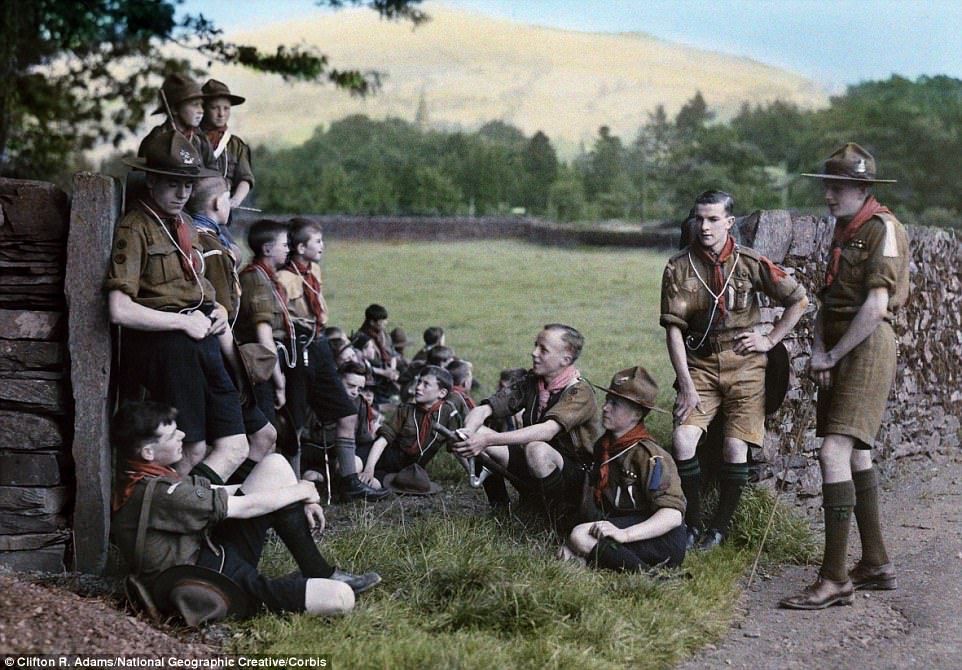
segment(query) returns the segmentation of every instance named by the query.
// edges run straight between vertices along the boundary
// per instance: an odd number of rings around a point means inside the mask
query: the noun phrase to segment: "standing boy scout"
[[[766,353],[793,329],[809,303],[803,287],[763,256],[753,250],[736,245],[729,232],[734,222],[732,197],[723,191],[706,191],[695,200],[696,240],[669,260],[663,276],[660,323],[666,328],[668,352],[677,377],[678,393],[674,409],[675,427],[672,437],[674,453],[688,506],[686,514],[690,546],[706,549],[716,546],[723,540],[748,478],[748,444],[761,445],[764,435]],[[700,498],[701,474],[696,452],[699,440],[719,410],[725,415],[722,467],[718,508],[704,535],[700,537],[701,513]],[[782,316],[767,334],[761,333],[757,292],[762,292],[786,308]]]
[[[153,400],[171,404],[177,409],[184,438],[184,460],[177,465],[184,475],[192,468],[215,484],[222,484],[249,454],[239,395],[226,369],[217,337],[227,326],[224,310],[215,307],[216,295],[213,287],[203,274],[202,251],[192,220],[181,212],[191,195],[195,179],[217,175],[203,166],[198,152],[180,133],[168,130],[156,133],[143,143],[144,157],[127,163],[135,169],[145,171],[148,196],[128,211],[117,224],[105,287],[111,321],[123,328],[121,340],[121,373],[131,382],[145,387]]]
[[[167,120],[159,126],[154,127],[141,143],[138,152],[139,157],[145,157],[148,142],[153,140],[157,134],[175,130],[184,135],[199,153],[205,166],[209,168],[217,168],[211,145],[205,133],[199,129],[204,113],[203,101],[205,97],[200,85],[189,76],[179,73],[174,73],[165,78],[159,94],[160,104],[153,114],[167,114]]]
[[[245,98],[232,94],[226,84],[210,78],[201,89],[204,96],[203,107],[204,112],[201,125],[210,144],[217,169],[230,183],[230,207],[235,208],[240,206],[254,186],[254,177],[251,165],[251,154],[249,146],[227,127],[232,107],[245,103]]]
[[[819,456],[823,480],[823,505],[825,512],[825,549],[817,580],[798,594],[780,601],[783,608],[820,609],[836,604],[852,604],[854,589],[896,589],[896,575],[882,541],[878,512],[878,475],[872,464],[871,449],[879,429],[896,370],[896,339],[890,324],[896,311],[907,301],[909,287],[909,246],[906,231],[894,215],[868,192],[873,183],[894,183],[877,177],[874,156],[855,143],[847,143],[825,160],[823,173],[803,175],[823,179],[826,202],[836,224],[815,330],[810,372],[818,385],[817,434],[824,438]],[[853,507],[862,544],[862,557],[853,569],[846,572],[847,544]]]

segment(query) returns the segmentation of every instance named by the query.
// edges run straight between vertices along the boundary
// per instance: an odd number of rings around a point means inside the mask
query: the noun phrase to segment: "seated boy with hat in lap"
[[[127,562],[151,598],[170,613],[178,612],[193,626],[228,614],[251,615],[261,606],[272,612],[303,612],[325,616],[346,613],[354,607],[355,595],[376,585],[381,579],[376,573],[354,575],[332,567],[319,552],[310,529],[324,526],[324,515],[313,483],[297,480],[285,458],[274,453],[258,463],[242,486],[218,487],[202,476],[180,476],[172,466],[181,459],[184,434],[178,427],[175,408],[156,402],[135,402],[120,407],[112,423],[112,442],[119,458],[117,484],[114,491],[112,533]],[[283,578],[268,578],[256,571],[268,529],[272,527],[297,562],[298,571]]]
[[[657,385],[644,368],[638,366],[615,373],[609,388],[598,387],[608,393],[602,409],[602,422],[605,432],[594,445],[594,461],[591,475],[593,486],[593,504],[581,512],[590,519],[574,527],[558,554],[560,558],[587,559],[592,566],[620,571],[639,571],[658,566],[678,566],[685,557],[687,536],[683,518],[686,503],[677,469],[671,456],[657,444],[643,423],[649,411],[656,410]]]

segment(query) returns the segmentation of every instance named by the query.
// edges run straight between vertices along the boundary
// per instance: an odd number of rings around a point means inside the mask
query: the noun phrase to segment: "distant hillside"
[[[756,62],[670,43],[641,34],[600,34],[559,30],[495,19],[432,2],[424,6],[433,20],[418,28],[380,20],[374,11],[357,9],[331,13],[311,11],[298,21],[273,24],[256,31],[227,37],[271,49],[282,42],[315,44],[337,66],[385,72],[383,92],[364,101],[327,87],[285,83],[278,77],[254,74],[237,67],[214,66],[211,73],[249,101],[236,113],[236,132],[251,143],[291,144],[306,141],[316,126],[358,112],[377,118],[396,116],[413,121],[423,95],[431,127],[474,129],[488,120],[500,119],[520,127],[527,135],[543,129],[563,154],[572,155],[581,141],[589,145],[602,123],[629,142],[657,104],[663,104],[671,115],[699,89],[709,104],[725,118],[735,113],[743,101],[790,100],[806,108],[826,104],[828,96],[809,79]]]

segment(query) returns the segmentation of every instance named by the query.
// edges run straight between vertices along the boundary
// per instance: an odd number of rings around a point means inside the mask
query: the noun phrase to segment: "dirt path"
[[[686,670],[709,668],[762,668],[797,669],[824,668],[894,669],[899,668],[953,669],[962,667],[962,455],[902,464],[882,486],[883,526],[888,552],[898,568],[899,590],[858,592],[854,606],[836,606],[820,612],[781,610],[776,603],[813,580],[816,567],[790,567],[758,581],[744,597],[736,622],[724,640],[680,667]],[[859,556],[858,536],[853,527],[853,545],[850,549],[850,565]]]

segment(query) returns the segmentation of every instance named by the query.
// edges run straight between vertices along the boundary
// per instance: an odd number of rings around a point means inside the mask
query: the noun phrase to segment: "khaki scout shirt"
[[[432,447],[444,445],[446,441],[436,430],[431,430],[428,435],[420,435],[420,425],[426,411],[414,404],[404,404],[398,406],[394,412],[388,415],[377,431],[377,436],[382,437],[387,441],[388,447],[404,451],[417,443],[422,453]],[[455,406],[450,400],[446,400],[439,409],[432,413],[432,419],[453,432],[463,426],[462,417]]]
[[[233,194],[239,182],[248,181],[252,190],[255,183],[251,162],[251,153],[247,144],[238,137],[232,134],[229,139],[226,147],[219,157],[215,158],[217,170],[226,177],[230,184],[230,189]]]
[[[241,296],[238,317],[234,327],[235,335],[240,343],[258,342],[256,325],[260,323],[270,323],[274,340],[287,343],[291,337],[285,327],[283,307],[270,279],[259,268],[240,273]]]
[[[859,227],[853,238],[846,243],[842,249],[838,274],[832,284],[821,292],[820,296],[826,320],[852,319],[865,301],[871,289],[882,287],[887,288],[889,299],[885,320],[891,320],[896,312],[907,300],[909,289],[909,273],[910,251],[908,237],[904,227],[895,216],[888,214],[878,214]]]
[[[286,291],[288,302],[288,307],[292,317],[304,325],[310,327],[315,325],[315,316],[311,310],[306,297],[306,292],[311,290],[297,273],[287,269],[281,269],[277,274],[279,281]],[[321,289],[320,295],[318,297],[321,307],[321,319],[320,328],[325,327],[328,319],[328,310],[326,302],[323,296],[323,283],[320,265],[316,263],[311,263],[311,274],[316,278]]]
[[[497,392],[481,403],[491,405],[493,419],[503,420],[523,411],[521,424],[525,427],[551,420],[556,421],[562,428],[551,442],[552,446],[565,456],[585,464],[590,462],[591,449],[601,430],[596,419],[598,413],[594,393],[587,381],[580,379],[562,390],[551,395],[546,409],[539,415],[538,408],[537,376],[529,371],[526,377],[512,386]]]
[[[736,246],[736,251],[721,265],[724,280],[732,273],[725,292],[726,311],[723,318],[717,310],[710,322],[714,299],[704,284],[711,286],[711,268],[689,247],[669,258],[662,280],[660,324],[664,327],[675,324],[684,334],[690,330],[702,334],[710,327],[716,333],[727,330],[748,330],[760,322],[760,311],[755,293],[760,291],[786,308],[805,297],[805,289],[787,274],[776,284],[763,257],[752,249]]]
[[[160,477],[153,491],[142,559],[142,579],[149,585],[163,571],[174,565],[195,564],[207,535],[215,525],[226,518],[228,491],[222,488],[214,489],[206,478],[189,476],[179,481],[172,477]],[[113,514],[111,529],[118,546],[131,567],[136,565],[134,557],[139,520],[149,477],[139,481],[128,501]]]
[[[673,458],[663,449],[653,441],[641,440],[622,456],[609,462],[608,484],[602,493],[603,510],[607,516],[639,515],[648,518],[661,508],[677,509],[684,515],[686,508],[686,500],[682,491],[680,478]],[[601,464],[598,460],[600,450],[596,446],[594,470],[596,474]]]
[[[223,245],[214,232],[198,227],[198,235],[204,258],[204,275],[213,285],[218,303],[224,306],[228,313],[229,321],[233,323],[238,312],[240,301],[240,286],[235,257],[232,251]]]
[[[138,208],[130,211],[121,218],[115,230],[112,254],[104,287],[105,291],[120,290],[142,306],[157,310],[175,312],[182,309],[196,307],[201,303],[213,304],[216,299],[215,289],[200,271],[199,277],[186,276],[180,260],[180,252],[174,241],[173,232],[168,236],[162,224],[149,214]],[[182,213],[181,218],[190,228],[193,253],[201,256],[202,250],[196,229],[190,217]]]

